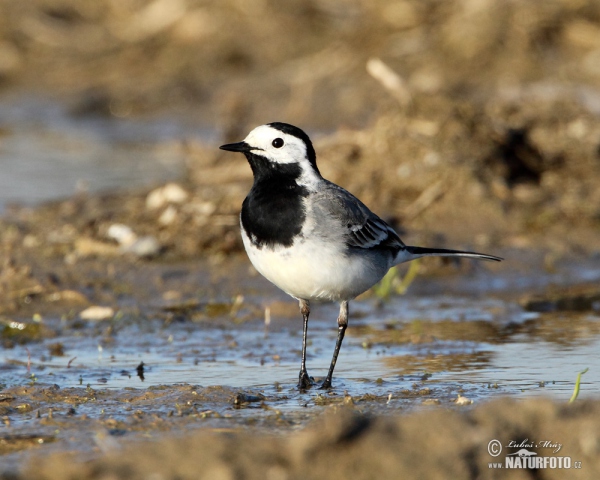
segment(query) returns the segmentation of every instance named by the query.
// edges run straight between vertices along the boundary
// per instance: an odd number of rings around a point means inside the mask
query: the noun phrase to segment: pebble
[[[107,236],[115,240],[119,243],[121,253],[128,253],[133,254],[139,257],[151,257],[160,253],[161,246],[158,240],[153,236],[148,236],[138,237],[135,233],[129,226],[122,224],[112,224],[107,231]]]
[[[151,236],[145,236],[137,239],[131,244],[122,246],[122,251],[125,253],[130,253],[135,255],[139,257],[150,257],[155,256],[160,252],[161,246],[159,242],[155,237]]]
[[[86,296],[79,292],[74,290],[61,290],[63,291],[54,292],[46,296],[46,299],[51,302],[64,302],[70,304],[78,304],[83,305],[88,304],[88,300]]]
[[[129,226],[122,224],[112,224],[107,231],[107,236],[112,239],[116,240],[121,246],[134,244],[133,243],[137,240],[137,236]]]
[[[176,208],[172,205],[169,205],[163,212],[158,219],[158,222],[162,225],[169,225],[173,223],[176,219],[177,217],[177,212]]]
[[[465,405],[469,405],[473,403],[473,400],[461,395],[458,395],[458,397],[455,401],[456,404],[460,406]]]
[[[84,320],[98,321],[110,319],[114,317],[115,313],[114,309],[110,307],[96,306],[91,306],[79,313],[80,318]]]
[[[179,185],[175,183],[167,183],[167,184],[152,191],[148,195],[146,199],[146,208],[150,210],[158,209],[170,203],[177,204],[184,203],[189,197],[188,193]]]
[[[73,257],[66,258],[67,263],[75,263],[77,257],[98,256],[115,256],[119,254],[119,248],[113,244],[98,241],[90,238],[83,237],[76,240],[74,246],[74,250],[75,256]]]

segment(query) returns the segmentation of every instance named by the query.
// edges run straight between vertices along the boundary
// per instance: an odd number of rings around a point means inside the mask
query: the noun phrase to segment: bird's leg
[[[301,313],[303,317],[303,331],[302,352],[301,369],[299,375],[299,379],[298,388],[302,390],[310,387],[313,382],[308,373],[306,367],[306,350],[307,342],[308,320],[310,312],[309,302],[305,300],[300,300],[299,303]]]
[[[333,373],[348,323],[348,301],[342,301],[340,307],[340,312],[338,318],[338,335],[330,367],[326,378],[320,388],[323,389],[329,389],[333,385],[331,385]]]

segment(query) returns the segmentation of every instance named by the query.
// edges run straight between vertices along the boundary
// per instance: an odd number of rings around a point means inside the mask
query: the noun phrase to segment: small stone
[[[155,237],[151,236],[146,236],[138,238],[134,243],[122,247],[123,253],[131,253],[139,257],[149,257],[156,256],[160,252],[161,246],[159,242]]]
[[[110,307],[96,306],[91,306],[79,313],[80,318],[84,320],[96,321],[100,321],[110,319],[114,317],[115,313],[114,309]]]
[[[457,399],[455,401],[456,404],[460,406],[467,405],[469,405],[473,403],[473,400],[459,394]]]
[[[23,239],[23,247],[26,248],[37,248],[42,244],[36,236],[31,234],[27,234]]]
[[[86,296],[79,292],[74,290],[61,290],[63,291],[54,292],[46,296],[46,299],[51,302],[63,302],[69,304],[77,304],[84,305],[88,303],[88,300]]]
[[[76,240],[74,246],[74,251],[75,255],[68,258],[66,258],[67,263],[74,263],[78,257],[101,256],[115,256],[119,254],[119,249],[116,245],[98,241],[90,238],[83,237]]]
[[[107,231],[107,236],[112,239],[116,240],[121,246],[127,246],[133,244],[137,240],[137,236],[129,226],[122,224],[112,224]]]
[[[163,212],[158,219],[158,222],[162,225],[169,225],[173,223],[176,219],[177,217],[177,211],[175,207],[171,205],[169,205]]]
[[[150,210],[158,209],[169,203],[179,204],[183,203],[188,199],[189,195],[182,187],[175,183],[169,183],[154,190],[148,194],[146,201],[146,208]]]

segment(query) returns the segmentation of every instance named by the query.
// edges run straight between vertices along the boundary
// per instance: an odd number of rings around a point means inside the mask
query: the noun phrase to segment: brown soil
[[[118,438],[107,444],[104,459],[83,463],[71,454],[35,460],[25,474],[15,478],[42,479],[99,479],[118,478],[141,479],[153,478],[204,479],[309,479],[337,477],[359,479],[385,478],[476,479],[508,478],[515,479],[530,478],[559,479],[563,478],[594,479],[600,472],[598,403],[559,405],[543,400],[514,401],[499,400],[465,411],[447,410],[431,407],[412,415],[370,417],[360,414],[361,408],[351,404],[332,407],[303,432],[276,436],[244,431],[204,430],[184,437],[138,442],[121,451]],[[493,462],[503,462],[518,448],[508,448],[511,441],[519,444],[523,442],[536,445],[527,449],[542,457],[571,457],[571,469],[517,469],[498,470],[489,466]],[[504,448],[501,454],[493,458],[488,452],[488,443],[497,439]]]

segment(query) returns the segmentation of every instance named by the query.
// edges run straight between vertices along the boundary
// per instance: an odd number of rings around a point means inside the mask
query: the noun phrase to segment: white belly
[[[322,242],[297,241],[289,248],[276,247],[272,248],[264,246],[260,249],[253,245],[242,227],[242,238],[247,253],[253,265],[264,277],[294,298],[308,300],[351,300],[371,287],[385,275],[389,267],[386,262],[385,265],[374,256],[342,255]]]

